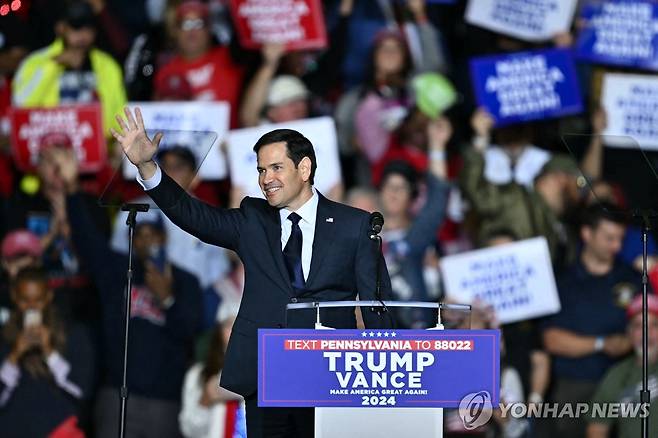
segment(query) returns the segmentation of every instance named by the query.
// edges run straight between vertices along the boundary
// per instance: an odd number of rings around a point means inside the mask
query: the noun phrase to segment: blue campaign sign
[[[626,66],[651,70],[658,70],[658,4],[650,0],[627,0],[623,1],[607,1],[585,5],[581,14],[581,22],[585,24],[580,33],[576,44],[575,51],[577,58],[598,63]]]
[[[582,101],[573,60],[570,51],[563,49],[550,49],[475,58],[471,60],[471,77],[478,105],[486,107],[496,121],[496,127],[517,122],[565,116],[582,112]]]
[[[499,349],[500,335],[498,330],[349,330],[259,329],[258,405],[264,407],[437,407],[457,408],[464,396],[475,393],[488,393],[492,404],[497,404],[499,396]]]

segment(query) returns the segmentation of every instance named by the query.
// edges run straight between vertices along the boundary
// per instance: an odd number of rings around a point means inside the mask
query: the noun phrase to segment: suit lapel
[[[336,226],[333,215],[329,206],[329,201],[322,195],[318,192],[319,199],[318,204],[314,237],[310,270],[306,283],[308,289],[311,285],[317,276],[324,258],[329,251],[334,241],[333,237],[335,232]]]
[[[274,208],[268,208],[268,214],[266,220],[266,231],[267,237],[274,263],[278,272],[275,276],[280,286],[287,291],[289,295],[293,295],[293,291],[283,257],[281,246],[281,227],[279,211]]]

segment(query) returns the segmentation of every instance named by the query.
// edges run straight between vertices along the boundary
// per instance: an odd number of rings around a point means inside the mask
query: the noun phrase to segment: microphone
[[[372,239],[374,235],[378,235],[381,231],[383,227],[384,223],[384,219],[383,215],[379,212],[375,211],[375,212],[371,213],[369,221],[370,225],[371,237]]]
[[[369,236],[371,240],[376,240],[378,244],[376,254],[375,252],[376,262],[376,272],[375,293],[375,297],[382,305],[381,309],[385,314],[388,310],[381,296],[381,274],[380,269],[382,254],[382,239],[379,235],[383,227],[384,221],[383,215],[379,212],[375,211],[370,214],[369,222],[370,226]],[[371,310],[381,314],[381,312],[372,308]]]

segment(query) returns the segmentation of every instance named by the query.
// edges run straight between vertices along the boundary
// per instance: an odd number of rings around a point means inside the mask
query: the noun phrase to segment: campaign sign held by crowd
[[[556,34],[568,31],[574,14],[577,1],[573,0],[469,0],[466,11],[465,18],[468,23],[488,29],[492,31],[528,41],[544,41],[553,38]]]
[[[603,81],[601,103],[606,111],[608,123],[606,129],[603,133],[605,137],[604,141],[607,146],[633,148],[642,147],[643,149],[658,150],[658,79],[653,75],[621,74],[606,74]]]
[[[13,152],[17,166],[23,171],[28,172],[33,171],[38,162],[40,151],[45,148],[55,146],[69,148],[74,150],[81,172],[96,172],[106,163],[106,147],[103,131],[100,105],[96,104],[61,106],[51,108],[11,108],[9,114],[11,130],[10,135]]]
[[[399,330],[385,329],[347,330],[259,329],[258,404],[263,407],[435,407],[457,408],[464,395],[485,390],[491,395],[492,403],[497,405],[499,393],[499,330]]]
[[[497,126],[518,122],[564,116],[581,112],[583,108],[573,60],[569,51],[562,49],[550,49],[475,58],[471,60],[471,76],[478,105],[485,107],[494,118]]]
[[[241,46],[248,49],[259,49],[264,43],[273,42],[286,43],[288,49],[292,50],[325,48],[327,44],[327,39],[321,3],[319,0],[230,0],[230,8],[239,38]]]
[[[585,5],[581,14],[581,21],[583,25],[576,44],[576,56],[581,59],[599,63],[626,66],[651,70],[658,70],[658,4],[649,0],[629,0],[625,1],[607,1],[590,3]]]
[[[558,312],[561,307],[547,243],[545,237],[538,237],[517,242],[444,257],[441,261],[441,270],[446,289],[446,296],[459,302],[472,302],[477,300],[492,305],[500,323],[509,323],[533,318]]]

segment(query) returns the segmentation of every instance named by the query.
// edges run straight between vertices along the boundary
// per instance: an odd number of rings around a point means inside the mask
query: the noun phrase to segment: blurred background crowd
[[[466,1],[428,3],[423,0],[322,0],[328,43],[326,49],[287,51],[284,43],[265,43],[259,51],[241,48],[227,0],[16,0],[0,4],[0,324],[0,436],[116,437],[122,365],[123,299],[128,244],[124,213],[98,204],[101,194],[114,205],[145,198],[136,181],[115,176],[122,162],[121,151],[107,133],[128,101],[228,101],[231,130],[329,115],[335,120],[342,181],[324,191],[329,198],[384,215],[384,250],[396,300],[445,300],[439,266],[441,257],[541,236],[547,239],[562,308],[556,315],[500,325],[491,307],[474,302],[472,328],[502,328],[501,398],[507,402],[631,401],[638,399],[641,377],[638,356],[642,250],[639,227],[610,212],[655,194],[644,190],[626,150],[605,148],[606,114],[599,102],[601,77],[610,67],[578,63],[577,69],[585,112],[576,115],[497,127],[491,114],[477,105],[468,70],[472,57],[552,47],[570,48],[578,34],[578,24],[542,43],[529,43],[465,23]],[[209,246],[180,230],[157,210],[139,214],[134,243],[135,267],[128,371],[129,401],[128,429],[130,437],[246,437],[240,397],[217,388],[223,353],[238,308],[245,275],[239,260],[229,251]],[[15,165],[10,139],[10,107],[48,107],[96,102],[100,104],[108,159],[94,172],[79,172],[67,136],[49,135],[42,139],[34,172],[24,172]],[[598,437],[639,435],[639,420],[512,420],[499,417],[475,431],[466,431],[456,413],[446,412],[445,436],[530,436]],[[237,206],[245,193],[228,179],[209,181],[196,177],[199,159],[184,146],[163,149],[158,157],[163,170],[194,195],[216,206]],[[658,301],[650,297],[650,379],[653,397],[658,393]],[[402,328],[426,328],[436,316],[410,311],[397,315]],[[583,134],[569,155],[562,142],[562,134]],[[649,271],[653,271],[658,256],[655,241],[649,237]],[[658,420],[652,420],[652,436],[658,436]],[[596,188],[594,197],[582,174]]]

